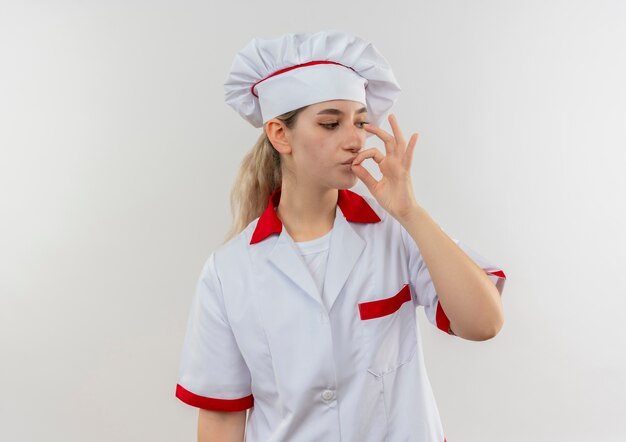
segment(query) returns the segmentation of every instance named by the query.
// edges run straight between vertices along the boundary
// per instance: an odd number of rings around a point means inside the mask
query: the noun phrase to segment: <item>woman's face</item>
[[[368,122],[366,108],[363,103],[347,100],[333,100],[313,104],[301,111],[292,130],[287,130],[286,136],[291,149],[291,155],[283,156],[286,166],[297,178],[298,184],[311,185],[319,185],[323,187],[344,189],[352,187],[358,179],[351,169],[351,162],[358,152],[363,149],[367,132],[363,127],[363,122]]]

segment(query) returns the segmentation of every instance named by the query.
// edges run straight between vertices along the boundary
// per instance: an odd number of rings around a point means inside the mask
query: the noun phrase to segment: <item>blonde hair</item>
[[[268,205],[271,193],[282,184],[282,164],[280,154],[272,145],[264,129],[253,147],[242,159],[239,170],[230,194],[231,213],[233,220],[231,227],[223,243],[227,242],[242,231],[252,221],[261,215]],[[275,117],[285,124],[288,129],[292,129],[295,125],[297,116],[306,106]]]

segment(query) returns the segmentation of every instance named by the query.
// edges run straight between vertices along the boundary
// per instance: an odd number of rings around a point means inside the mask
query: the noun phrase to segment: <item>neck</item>
[[[338,196],[338,189],[329,188],[313,188],[309,186],[300,187],[288,185],[281,187],[281,194],[279,204],[276,209],[277,215],[290,236],[296,241],[306,241],[321,237],[332,229],[335,218]]]

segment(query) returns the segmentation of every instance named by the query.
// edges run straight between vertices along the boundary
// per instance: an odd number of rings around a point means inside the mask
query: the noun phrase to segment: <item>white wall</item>
[[[621,1],[490,1],[342,2],[319,0],[308,2],[104,1],[2,1],[0,10],[0,441],[152,441],[195,440],[197,410],[175,399],[174,392],[185,323],[195,283],[205,258],[220,243],[230,224],[229,191],[240,160],[260,133],[224,103],[222,85],[235,53],[253,37],[273,37],[289,32],[339,28],[369,38],[390,62],[404,91],[394,110],[405,133],[420,132],[412,169],[417,199],[447,232],[504,268],[507,278],[503,299],[507,323],[495,339],[478,343],[444,335],[419,314],[427,365],[449,442],[625,441],[626,353],[624,349],[626,180],[623,174],[626,118],[625,3]],[[374,136],[366,147],[384,147]],[[372,160],[365,166],[376,175]],[[368,192],[360,182],[354,190]]]

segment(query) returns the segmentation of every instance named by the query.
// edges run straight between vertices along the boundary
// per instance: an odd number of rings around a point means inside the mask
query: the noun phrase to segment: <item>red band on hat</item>
[[[254,91],[255,86],[265,80],[279,74],[298,68],[303,67],[320,64],[333,64],[340,65],[353,70],[356,73],[353,68],[344,65],[340,63],[335,62],[326,60],[321,60],[319,61],[313,61],[293,66],[279,70],[260,80],[253,84],[251,88],[251,92],[254,96],[258,98],[258,95]]]

